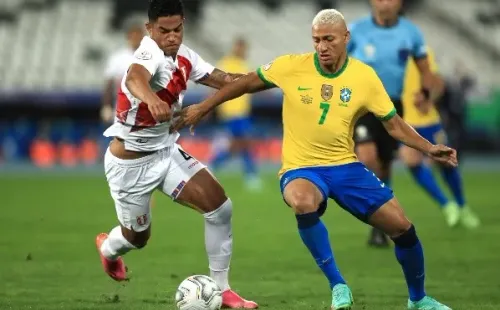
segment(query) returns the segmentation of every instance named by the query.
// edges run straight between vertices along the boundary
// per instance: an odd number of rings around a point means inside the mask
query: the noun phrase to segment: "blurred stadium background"
[[[157,208],[155,220],[170,224],[154,224],[158,236],[143,253],[129,255],[138,275],[135,284],[118,288],[101,274],[92,240],[94,234],[116,222],[102,167],[102,155],[106,146],[102,133],[106,126],[100,119],[101,100],[105,81],[103,73],[108,55],[126,45],[124,28],[130,20],[146,20],[147,0],[0,0],[0,191],[4,197],[0,246],[3,264],[0,268],[0,309],[115,309],[114,303],[129,298],[116,309],[163,309],[170,304],[178,281],[192,272],[206,273],[200,221],[192,212],[169,208]],[[483,219],[483,227],[473,234],[448,231],[430,200],[412,183],[408,175],[400,168],[394,186],[396,192],[420,228],[429,253],[428,264],[435,275],[433,289],[457,309],[500,309],[498,270],[498,201],[492,197],[500,182],[500,4],[499,0],[405,0],[405,13],[420,26],[429,45],[435,50],[441,73],[446,80],[446,94],[439,106],[452,144],[462,152],[468,198]],[[293,221],[282,204],[275,175],[280,160],[281,140],[281,92],[268,91],[252,97],[252,116],[254,120],[253,151],[261,164],[265,187],[260,194],[251,194],[242,189],[234,162],[219,177],[240,209],[236,213],[235,230],[240,233],[236,253],[233,285],[276,309],[317,309],[327,292],[317,291],[312,284],[303,289],[292,277],[310,277],[310,281],[322,281],[319,273],[311,273],[314,267],[295,234]],[[249,66],[256,68],[281,54],[311,51],[310,22],[319,9],[333,7],[342,11],[348,21],[370,13],[367,0],[185,0],[187,15],[185,43],[213,64],[229,51],[235,37],[242,36],[249,42]],[[350,244],[336,242],[340,265],[354,282],[354,291],[361,292],[361,305],[369,298],[378,307],[365,309],[401,309],[394,304],[404,304],[404,286],[392,254],[363,248],[367,230],[340,211],[332,211],[332,235],[350,239]],[[213,115],[199,127],[195,136],[183,135],[181,145],[205,163],[225,138]],[[191,84],[184,104],[197,103],[210,93],[210,89]],[[193,238],[187,242],[170,238],[191,224]],[[398,284],[396,298],[381,289],[388,280]],[[374,268],[369,278],[353,266],[353,262]],[[267,258],[258,268],[274,268],[254,274],[256,255]],[[288,304],[287,289],[295,289],[301,300]],[[485,301],[482,307],[462,306],[472,297]],[[274,228],[277,217],[289,222],[287,228]],[[175,272],[159,273],[167,262],[175,265]],[[464,291],[460,283],[476,282]],[[288,283],[286,288],[275,290],[283,281]],[[471,277],[470,265],[479,266]],[[293,267],[294,276],[283,276]],[[255,239],[264,247],[255,249]],[[260,282],[257,289],[250,282]]]
[[[126,45],[123,28],[129,19],[144,18],[148,1],[48,0],[3,0],[0,4],[0,102],[2,110],[0,117],[0,155],[2,168],[29,162],[45,167],[58,166],[92,165],[99,162],[104,144],[100,142],[103,129],[99,115],[104,79],[103,73],[108,55]],[[494,154],[500,152],[500,77],[497,72],[500,56],[500,27],[498,2],[457,0],[433,1],[407,1],[407,13],[422,28],[429,45],[435,49],[441,70],[447,82],[448,92],[443,104],[443,114],[453,142],[465,152],[479,154]],[[281,1],[277,0],[245,1],[213,1],[186,0],[188,11],[185,42],[207,60],[215,64],[229,50],[236,35],[244,36],[249,42],[249,62],[251,67],[257,67],[284,53],[309,51],[311,47],[309,23],[318,8],[336,6],[350,20],[367,14],[369,9],[367,1],[338,1],[333,6],[331,1]],[[276,91],[253,96],[253,115],[257,125],[255,151],[262,161],[279,162],[280,110],[280,92]],[[188,148],[203,161],[210,157],[210,144],[216,122],[211,121],[200,133]],[[188,105],[199,101],[211,91],[202,86],[190,85],[185,101]],[[461,132],[462,121],[466,130]]]

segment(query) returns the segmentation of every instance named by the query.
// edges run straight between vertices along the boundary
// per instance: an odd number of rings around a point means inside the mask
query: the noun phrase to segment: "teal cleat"
[[[410,300],[408,300],[408,310],[452,310],[451,308],[441,303],[430,297],[427,296],[417,302],[414,302]]]
[[[345,284],[338,284],[333,287],[332,292],[332,301],[331,310],[350,310],[354,303],[351,291],[347,285]]]

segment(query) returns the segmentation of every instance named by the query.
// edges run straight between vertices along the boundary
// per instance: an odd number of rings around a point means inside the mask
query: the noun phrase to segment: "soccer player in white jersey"
[[[105,80],[104,90],[102,98],[101,117],[102,121],[110,124],[113,122],[114,114],[113,114],[115,98],[118,89],[120,88],[123,77],[129,67],[133,63],[134,57],[134,52],[138,49],[145,34],[145,30],[144,25],[136,21],[132,21],[126,25],[126,32],[127,46],[120,49],[111,54],[106,62],[104,74]]]
[[[120,224],[111,230],[109,234],[102,233],[97,236],[96,243],[105,272],[116,281],[127,280],[126,269],[122,256],[128,252],[146,246],[151,230],[151,215],[149,203],[153,192],[157,189],[169,196],[176,202],[199,211],[205,217],[205,243],[209,261],[210,275],[222,289],[223,306],[227,308],[240,308],[253,309],[258,307],[256,303],[244,299],[231,290],[227,280],[232,250],[232,203],[219,183],[203,164],[184,151],[176,142],[179,133],[169,133],[175,111],[180,111],[188,80],[218,89],[238,78],[242,74],[228,74],[207,63],[196,53],[182,44],[184,21],[184,12],[181,0],[150,0],[148,16],[150,20],[146,25],[149,35],[143,38],[139,47],[135,53],[133,61],[122,81],[117,100],[115,123],[105,131],[104,136],[114,137],[105,155],[105,173],[115,205]]]

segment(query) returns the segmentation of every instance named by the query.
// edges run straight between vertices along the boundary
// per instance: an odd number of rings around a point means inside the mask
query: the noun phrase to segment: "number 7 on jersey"
[[[320,105],[320,109],[322,109],[323,110],[320,118],[318,124],[320,125],[324,124],[326,117],[329,111],[330,105],[329,103],[325,102],[321,102]]]

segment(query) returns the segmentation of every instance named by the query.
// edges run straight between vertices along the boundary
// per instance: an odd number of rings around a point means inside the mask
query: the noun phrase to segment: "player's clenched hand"
[[[449,166],[456,167],[458,164],[457,155],[456,150],[453,149],[444,145],[439,144],[437,145],[433,145],[429,151],[429,156],[434,160],[438,162]]]
[[[208,112],[207,110],[203,108],[201,104],[196,104],[187,107],[183,109],[178,113],[176,113],[175,117],[178,117],[174,122],[173,126],[171,128],[171,132],[177,131],[185,127],[190,126],[190,130],[192,135],[194,132],[194,128]]]
[[[165,122],[170,120],[172,116],[171,114],[171,110],[169,104],[163,101],[158,99],[159,100],[155,100],[148,103],[148,108],[151,113],[151,114],[156,121],[161,122]]]

